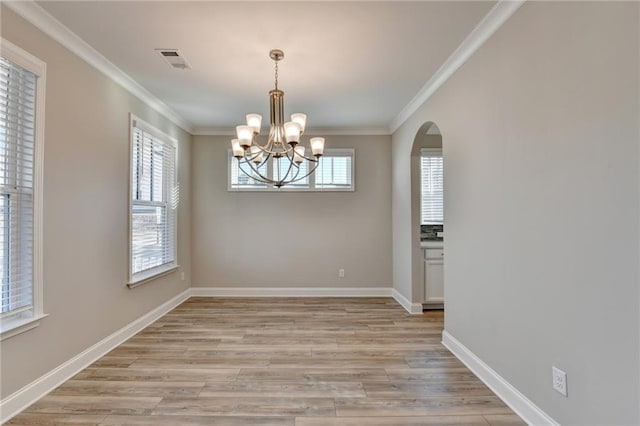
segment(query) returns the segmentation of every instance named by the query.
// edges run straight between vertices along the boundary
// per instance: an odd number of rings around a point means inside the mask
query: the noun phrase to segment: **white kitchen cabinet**
[[[424,250],[425,254],[424,259],[424,304],[431,308],[442,308],[444,304],[444,253],[443,249],[428,248]]]

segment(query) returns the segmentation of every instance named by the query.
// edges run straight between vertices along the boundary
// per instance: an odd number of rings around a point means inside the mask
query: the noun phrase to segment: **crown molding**
[[[193,125],[123,71],[111,62],[95,49],[46,11],[33,0],[25,0],[23,1],[3,1],[5,5],[43,32],[101,72],[152,108],[186,131],[192,133]]]
[[[196,127],[141,85],[32,0],[3,1],[12,10],[128,91],[184,130],[194,135],[234,135],[234,128]],[[434,94],[520,7],[527,0],[499,0],[496,4],[428,81],[410,102],[405,106],[388,127],[373,127],[365,128],[351,127],[319,128],[306,130],[306,134],[321,135],[391,135]]]
[[[235,129],[228,127],[195,127],[193,130],[192,135],[197,136],[231,136],[235,134]]]
[[[362,136],[381,135],[390,136],[391,134],[390,129],[386,127],[318,127],[305,130],[305,135],[311,135],[326,136],[330,135],[353,136]],[[235,129],[231,127],[194,127],[192,135],[209,136],[231,136],[235,135]]]
[[[383,135],[390,136],[391,132],[389,128],[385,126],[386,127],[322,127],[312,128],[305,130],[305,135],[316,135],[320,136],[325,135],[365,136],[376,135]]]
[[[494,6],[427,82],[416,95],[401,111],[390,124],[392,134],[421,107],[478,49],[522,6],[526,0],[499,0]]]

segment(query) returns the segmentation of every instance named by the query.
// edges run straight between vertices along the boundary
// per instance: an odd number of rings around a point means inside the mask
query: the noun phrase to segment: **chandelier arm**
[[[258,142],[257,137],[254,137],[253,144],[250,146],[255,146],[265,153],[275,155],[279,154],[284,155],[284,154],[289,155],[289,153],[293,153],[293,147],[287,144],[283,144],[283,151],[277,151],[273,149],[273,145],[274,145],[276,141],[270,137],[264,145],[262,145]]]
[[[302,155],[301,157],[306,160],[310,162],[317,163],[319,163],[319,158],[313,157],[307,157],[306,155]]]
[[[284,150],[282,151],[276,151],[265,146],[264,146],[257,144],[251,145],[257,147],[263,152],[269,155],[275,155],[279,154],[283,156],[288,154],[292,152],[292,148],[290,146]]]
[[[288,155],[285,157],[289,162],[289,166],[284,176],[284,179],[280,179],[279,183],[283,183],[285,182],[287,183],[294,182],[300,171],[300,165],[296,164],[293,160],[293,157],[289,157]],[[295,165],[296,172],[295,173],[289,181],[288,179],[292,169]]]
[[[268,154],[267,157],[263,162],[256,166],[253,161],[247,160],[246,157],[243,159],[245,164],[248,164],[250,169],[256,174],[254,175],[249,173],[241,167],[238,167],[245,175],[254,180],[264,183],[268,184],[274,182],[268,176],[264,176],[259,170],[259,168],[266,164],[270,157]],[[240,165],[240,162],[240,158],[238,161]]]
[[[256,171],[257,175],[254,175],[250,174],[245,170],[240,167],[239,168],[243,174],[253,180],[262,183],[268,184],[272,183],[271,181],[261,175]],[[253,167],[249,166],[253,169],[254,171]]]
[[[288,176],[289,176],[291,169],[293,163],[289,157],[285,155],[284,157],[277,157],[274,159],[273,176],[274,186],[280,187],[286,184]],[[281,159],[285,158],[289,161],[289,165],[286,171],[282,177],[280,174]],[[278,179],[275,178],[277,173]]]
[[[314,166],[310,170],[309,172],[302,176],[290,181],[286,182],[286,184],[293,183],[304,179],[314,173],[317,168],[319,164],[317,161]]]
[[[299,166],[295,166],[297,171],[295,175],[291,179],[285,180],[285,179],[278,181],[268,177],[263,176],[256,166],[252,162],[245,159],[245,163],[249,165],[250,169],[256,174],[254,175],[250,174],[245,170],[241,167],[239,167],[243,174],[256,181],[267,184],[275,184],[279,183],[281,187],[282,186],[303,180],[315,172],[319,165],[319,161],[314,161],[313,165],[307,173],[299,177],[299,173],[300,169]],[[237,160],[240,162],[241,160]]]
[[[303,175],[298,177],[299,172],[300,168],[298,166],[298,172],[294,178],[290,180],[283,182],[283,185],[292,183],[297,182],[306,178],[315,172],[315,171],[319,165],[319,162],[315,161],[313,166],[307,173]]]
[[[262,154],[262,152],[258,153],[256,153],[252,155],[251,153],[248,155],[244,155],[246,156],[242,158],[251,166],[254,162],[253,160]],[[264,160],[260,162],[260,164],[256,167],[261,167],[266,164],[271,156],[271,153],[267,152],[267,155],[266,155]]]

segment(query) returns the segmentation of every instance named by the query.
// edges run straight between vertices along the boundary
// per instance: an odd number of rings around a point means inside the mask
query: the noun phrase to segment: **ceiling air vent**
[[[183,56],[178,49],[155,49],[173,68],[182,69],[190,69],[191,67]]]

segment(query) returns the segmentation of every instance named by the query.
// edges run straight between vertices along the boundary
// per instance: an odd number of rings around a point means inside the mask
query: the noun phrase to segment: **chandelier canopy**
[[[278,89],[278,62],[285,58],[282,50],[275,49],[270,51],[270,58],[275,62],[275,88],[269,92],[270,116],[270,126],[269,133],[262,145],[259,141],[262,119],[259,114],[252,113],[246,115],[247,124],[236,126],[237,138],[231,141],[233,154],[242,173],[259,182],[271,184],[279,188],[285,185],[303,180],[314,172],[324,151],[325,138],[319,137],[310,138],[310,146],[311,156],[307,156],[307,148],[300,143],[306,124],[306,115],[302,113],[295,113],[291,115],[291,121],[284,123],[284,92]],[[264,167],[273,158],[274,162],[270,175],[268,167]]]

